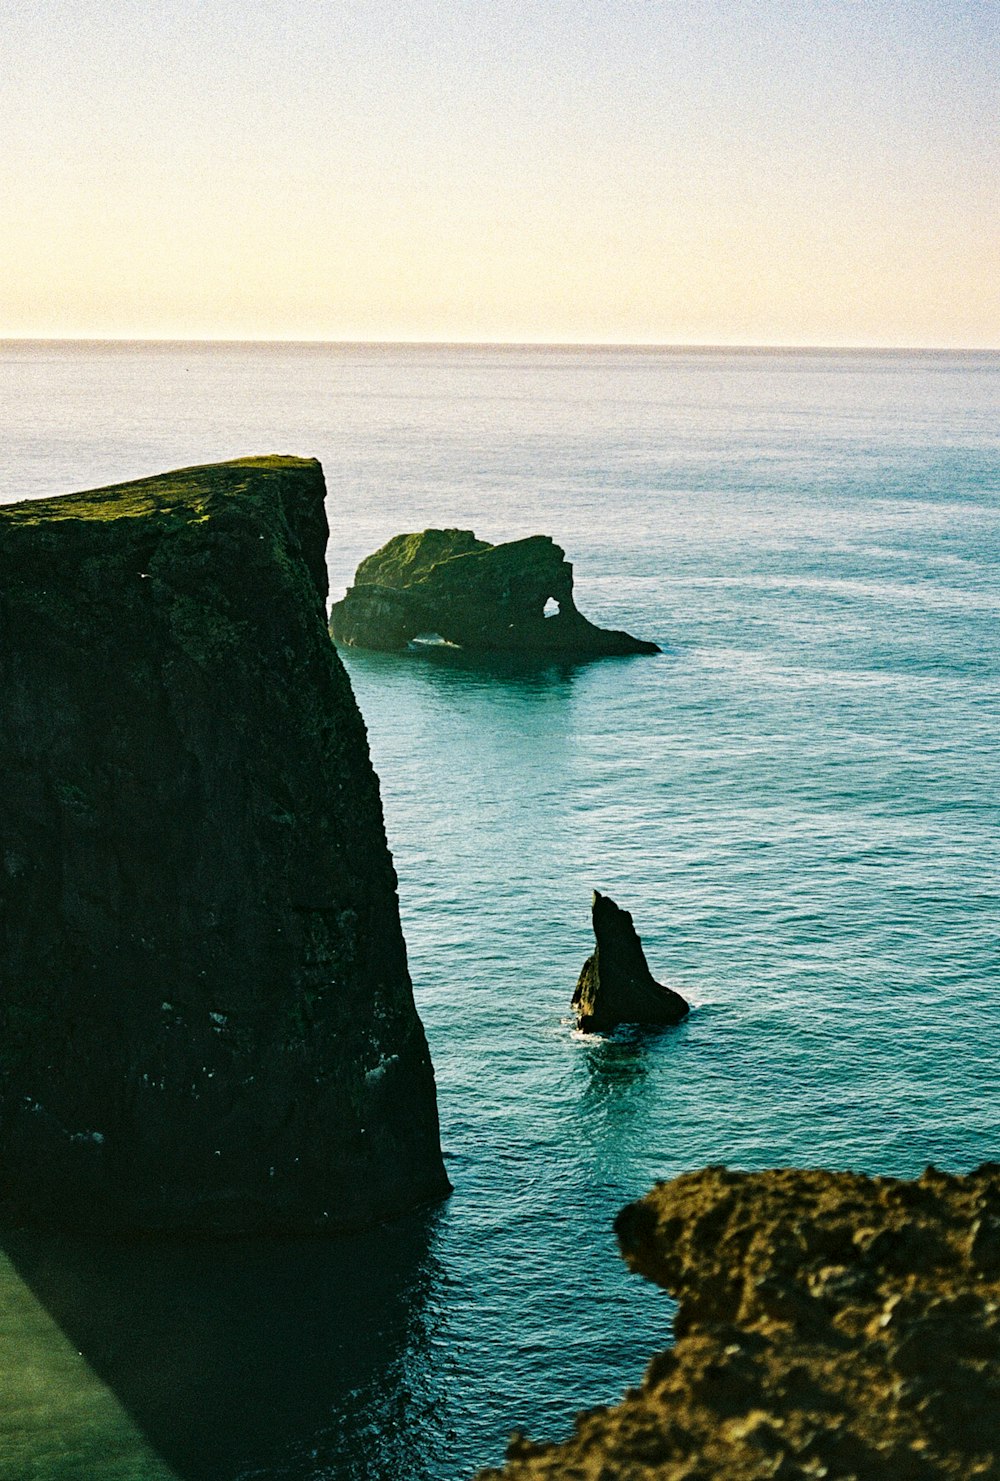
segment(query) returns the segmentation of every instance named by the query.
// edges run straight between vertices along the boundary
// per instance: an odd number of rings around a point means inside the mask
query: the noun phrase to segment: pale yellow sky
[[[320,0],[264,0],[252,13],[228,0],[209,7],[183,0],[161,10],[125,0],[111,7],[89,0],[20,2],[5,42],[12,65],[1,98],[0,336],[175,337],[1000,346],[1000,48],[995,4],[842,0],[595,0],[592,4],[501,0],[488,12],[458,0],[418,6],[391,0],[332,7]]]

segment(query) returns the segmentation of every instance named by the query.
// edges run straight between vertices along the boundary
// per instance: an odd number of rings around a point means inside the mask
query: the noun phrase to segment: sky
[[[422,0],[6,0],[0,31],[0,337],[299,339],[1000,347],[1000,0]]]

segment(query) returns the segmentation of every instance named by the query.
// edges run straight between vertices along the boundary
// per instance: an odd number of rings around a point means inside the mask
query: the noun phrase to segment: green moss
[[[356,571],[355,584],[372,583],[388,587],[405,587],[427,575],[438,564],[456,557],[493,549],[490,543],[476,538],[472,531],[449,528],[440,530],[434,529],[398,535],[362,562]]]
[[[260,489],[260,473],[283,473],[316,465],[315,460],[273,455],[235,460],[214,465],[185,468],[145,479],[50,499],[34,500],[0,507],[0,522],[12,525],[36,525],[68,520],[99,521],[147,518],[152,515],[169,520],[174,516],[180,523],[207,516],[214,499],[237,497]]]

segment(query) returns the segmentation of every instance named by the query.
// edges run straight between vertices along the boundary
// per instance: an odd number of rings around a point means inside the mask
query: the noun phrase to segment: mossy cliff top
[[[39,525],[65,519],[106,520],[177,514],[187,517],[208,516],[216,500],[236,496],[250,500],[265,494],[273,485],[268,475],[281,475],[287,488],[312,486],[323,473],[317,460],[281,455],[248,457],[210,465],[198,465],[140,479],[69,494],[0,506],[0,517],[17,526]]]
[[[361,563],[346,597],[331,608],[330,629],[337,641],[352,646],[391,650],[403,649],[419,634],[434,633],[447,641],[474,652],[539,652],[590,657],[659,652],[658,646],[619,631],[598,628],[579,613],[573,598],[573,570],[562,549],[548,536],[537,535],[498,545],[478,539],[471,530],[433,529],[396,536]]]
[[[353,693],[326,630],[325,487],[316,461],[271,457],[242,460],[0,510],[0,757],[5,779],[0,815],[0,1207],[7,1219],[85,1227],[212,1230],[337,1228],[384,1216],[445,1191],[430,1060],[412,998],[376,779]]]
[[[186,468],[140,480],[57,497],[0,506],[0,549],[48,549],[52,540],[65,547],[70,539],[80,538],[85,548],[97,549],[105,539],[114,542],[108,548],[123,548],[127,540],[153,539],[157,542],[185,526],[202,525],[209,521],[257,519],[271,527],[284,521],[311,576],[321,601],[325,601],[328,585],[325,555],[328,533],[324,502],[325,488],[321,466],[316,460],[272,455]],[[113,536],[99,529],[110,522],[117,526]]]
[[[497,549],[487,542],[477,538],[472,531],[449,528],[397,535],[361,562],[355,575],[355,585],[379,585],[400,590],[428,577],[437,565],[460,557]]]
[[[743,1174],[716,1167],[665,1182],[620,1214],[615,1226],[627,1264],[679,1298],[675,1347],[652,1360],[643,1381],[619,1406],[580,1416],[574,1436],[563,1444],[539,1445],[515,1436],[504,1469],[482,1472],[481,1481],[597,1481],[768,1481],[826,1476],[831,1481],[958,1481],[996,1476],[1000,1467],[1000,1165],[989,1164],[963,1177],[929,1170],[915,1182],[804,1169]]]

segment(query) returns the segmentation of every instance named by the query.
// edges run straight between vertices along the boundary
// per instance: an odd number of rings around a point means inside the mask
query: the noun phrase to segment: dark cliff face
[[[616,630],[599,629],[577,610],[573,596],[573,571],[562,550],[547,536],[536,536],[496,546],[477,539],[470,530],[433,530],[397,536],[360,564],[346,597],[331,608],[330,625],[335,641],[351,646],[392,651],[402,649],[417,636],[429,632],[472,652],[546,653],[590,657],[660,652],[657,645]],[[551,600],[559,608],[548,617],[545,610]]]
[[[763,1481],[819,1477],[840,1481],[961,1481],[1000,1474],[1000,1166],[991,1163],[964,1177],[929,1170],[916,1182],[821,1171],[779,1170],[749,1175],[712,1167],[660,1185],[617,1219],[616,1230],[627,1263],[679,1298],[676,1348],[653,1359],[641,1387],[628,1393],[621,1405],[580,1417],[575,1435],[564,1444],[537,1445],[515,1436],[504,1470],[483,1472],[481,1481],[600,1481]]]
[[[0,509],[0,767],[0,1203],[8,1220],[119,1229],[316,1230],[362,1224],[445,1193],[432,1070],[409,981],[392,868],[364,727],[325,622],[327,532],[322,471],[313,461],[271,457],[192,469],[124,486]]]

